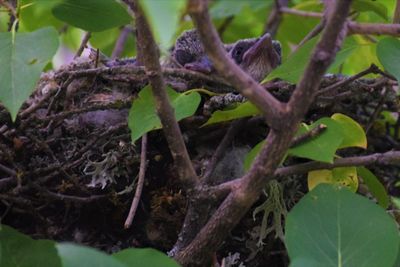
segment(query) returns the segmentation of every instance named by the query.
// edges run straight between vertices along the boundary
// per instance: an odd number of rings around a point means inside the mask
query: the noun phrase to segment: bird
[[[270,34],[267,33],[262,36],[257,38],[242,39],[232,44],[225,44],[224,47],[229,56],[233,59],[235,63],[257,81],[261,81],[269,73],[281,63],[281,46],[279,42],[271,38]],[[197,30],[193,29],[183,32],[177,39],[175,45],[172,50],[171,55],[175,63],[175,67],[182,67],[191,70],[201,72],[205,74],[216,72],[211,61],[208,57],[203,46]]]

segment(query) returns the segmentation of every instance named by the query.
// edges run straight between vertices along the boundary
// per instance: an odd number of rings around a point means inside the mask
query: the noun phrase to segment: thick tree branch
[[[349,21],[348,24],[348,34],[362,34],[369,35],[367,34],[380,35],[400,36],[400,24],[389,24],[367,23],[359,23],[351,21]]]
[[[329,18],[323,35],[315,50],[302,78],[289,103],[287,110],[287,121],[279,122],[284,126],[284,130],[279,131],[272,129],[266,139],[266,143],[249,171],[242,179],[240,185],[231,192],[193,241],[182,251],[176,257],[183,266],[200,266],[204,259],[210,257],[210,253],[218,248],[228,234],[244,215],[258,197],[262,189],[271,178],[290,144],[299,123],[312,101],[312,96],[318,88],[321,78],[336,54],[338,44],[342,40],[341,35],[351,1],[345,0],[340,0],[335,2],[335,10]],[[206,2],[198,0],[190,0],[190,9],[202,38],[209,43],[208,49],[212,48],[211,41],[215,43],[215,38],[207,38],[207,33],[214,32],[207,11]],[[209,54],[215,64],[223,65],[217,62],[225,59]]]
[[[178,172],[179,178],[189,188],[194,187],[198,179],[191,162],[178,124],[175,118],[174,111],[169,102],[165,87],[165,84],[162,75],[161,67],[159,61],[159,51],[151,32],[147,21],[143,13],[140,8],[134,0],[129,0],[128,3],[135,15],[135,19],[137,30],[138,53],[142,55],[143,62],[152,90],[156,104],[157,113],[160,118],[167,141]]]
[[[207,11],[207,0],[189,0],[189,5],[188,9],[193,18],[194,22],[197,27],[200,36],[208,56],[209,56],[219,74],[231,83],[236,89],[258,107],[264,114],[269,125],[273,128],[280,127],[280,119],[282,115],[283,108],[283,104],[277,100],[253,79],[238,66],[234,62],[227,54],[218,36],[217,32],[212,23],[209,15]]]

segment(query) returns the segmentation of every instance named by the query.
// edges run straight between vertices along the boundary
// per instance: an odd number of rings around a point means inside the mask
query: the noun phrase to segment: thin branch
[[[133,199],[132,202],[128,216],[124,224],[124,228],[126,229],[130,228],[138,206],[140,200],[143,187],[146,170],[147,160],[146,156],[147,148],[147,134],[142,135],[141,152],[141,158],[139,170],[139,175],[135,194]]]
[[[318,126],[309,131],[302,135],[298,136],[294,138],[293,139],[290,146],[292,148],[303,143],[303,142],[308,141],[316,137],[326,130],[327,128],[327,126],[323,124],[319,124]]]
[[[91,32],[86,32],[81,42],[80,46],[75,55],[74,58],[75,59],[81,56],[81,55],[83,51],[86,47],[89,40],[91,36]]]
[[[282,15],[281,8],[286,7],[287,7],[289,1],[287,0],[275,0],[275,3],[267,20],[265,24],[263,32],[265,33],[269,32],[273,38],[276,34],[278,30],[280,24],[282,20]]]
[[[113,59],[119,58],[121,55],[124,49],[126,42],[128,39],[129,35],[133,33],[133,30],[131,26],[124,26],[121,31],[119,36],[114,47],[111,57]]]
[[[371,64],[371,66],[357,74],[342,80],[341,80],[338,82],[328,86],[320,90],[316,93],[316,96],[318,96],[322,95],[326,93],[330,93],[331,92],[337,88],[342,87],[366,75],[372,73],[378,73],[379,68],[374,64]]]
[[[329,163],[317,162],[315,161],[286,167],[278,168],[275,173],[276,176],[285,176],[299,174],[305,174],[311,171],[325,169],[331,169],[339,167],[358,166],[364,166],[373,164],[390,165],[400,165],[400,151],[391,151],[384,153],[378,153],[365,156],[350,157],[337,159],[333,163]]]
[[[159,51],[152,34],[148,23],[141,9],[134,0],[129,0],[127,3],[135,15],[135,19],[137,30],[137,37],[138,51],[142,56],[143,61],[145,68],[151,87],[153,95],[155,100],[157,113],[162,123],[164,133],[166,138],[173,158],[176,165],[179,179],[183,182],[184,185],[190,188],[196,185],[198,181],[198,179],[191,162],[178,124],[175,118],[174,110],[169,102],[164,81],[162,76],[162,72],[159,60]]]
[[[208,12],[204,12],[207,10],[207,1],[199,0],[191,0],[189,2],[188,11],[192,16],[207,54],[210,58],[219,74],[232,84],[238,91],[258,107],[264,114],[268,123],[272,128],[276,128],[280,127],[280,119],[283,112],[283,104],[276,99],[253,79],[238,66],[235,63],[227,54],[218,36],[217,32],[212,23]]]
[[[293,9],[286,7],[282,7],[280,10],[281,12],[289,14],[294,15],[305,17],[316,18],[322,18],[323,16],[323,14],[318,12],[305,11],[294,9]]]
[[[385,35],[396,36],[400,36],[400,24],[389,24],[367,23],[358,23],[353,21],[349,21],[348,23],[348,27],[349,31],[348,34],[362,34],[369,35],[367,34],[376,35]]]
[[[319,34],[320,33],[321,33],[325,26],[326,22],[325,18],[324,20],[323,18],[320,23],[319,23],[303,38],[293,51],[292,53],[293,53],[298,50],[298,48],[302,46],[308,41]]]

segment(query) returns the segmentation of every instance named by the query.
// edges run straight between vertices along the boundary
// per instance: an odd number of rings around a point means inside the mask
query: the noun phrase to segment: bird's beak
[[[190,63],[185,64],[184,67],[184,68],[195,71],[200,72],[205,74],[209,74],[212,72],[213,68],[212,62],[211,62],[207,56],[202,56],[198,61]]]
[[[266,33],[255,42],[255,44],[250,47],[245,53],[243,57],[243,61],[247,64],[251,64],[251,63],[256,61],[262,59],[266,60],[271,66],[273,68],[277,67],[280,63],[280,46],[279,42],[273,42],[271,37],[269,33]]]

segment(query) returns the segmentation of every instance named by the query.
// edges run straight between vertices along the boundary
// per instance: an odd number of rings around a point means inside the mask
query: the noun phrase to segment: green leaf
[[[380,40],[377,46],[376,52],[379,60],[384,67],[386,71],[387,71],[394,76],[395,76],[398,81],[400,81],[400,65],[398,60],[400,57],[400,42],[398,39],[391,37],[390,37]]]
[[[395,221],[379,206],[367,199],[351,192],[346,189],[325,184],[321,184],[303,198],[289,213],[286,219],[286,234],[285,239],[288,252],[291,261],[295,262],[299,259],[305,259],[309,262],[318,262],[317,266],[334,267],[345,266],[382,267],[393,267],[399,248],[399,233]]]
[[[372,195],[376,198],[378,202],[383,208],[387,209],[389,205],[389,197],[384,186],[383,185],[379,180],[371,171],[364,167],[358,167],[357,170],[358,173],[362,178],[365,184],[368,188]]]
[[[52,9],[53,15],[60,20],[65,22],[73,26],[92,32],[102,31],[108,29],[128,24],[132,19],[125,8],[114,0],[87,0],[83,1],[79,0],[63,0]]]
[[[319,39],[318,36],[310,40],[297,50],[297,51],[290,55],[288,59],[284,63],[274,70],[265,78],[263,82],[269,81],[278,78],[282,79],[295,84],[299,81],[308,63],[314,48],[316,44]],[[336,55],[334,62],[330,66],[329,70],[332,70],[336,68],[341,64],[354,52],[358,45],[349,45],[343,47]]]
[[[144,88],[141,91],[137,99],[135,99],[130,110],[128,120],[128,125],[131,131],[131,137],[133,143],[145,133],[162,127],[161,123],[156,113],[155,102],[149,85]],[[196,92],[192,92],[189,94],[182,93],[182,94],[177,93],[169,87],[167,89],[167,93],[172,106],[175,110],[175,116],[177,121],[193,115],[197,109],[201,99],[200,95]]]
[[[0,69],[0,101],[10,112],[13,120],[15,120],[18,111],[22,104],[29,96],[34,89],[42,70],[55,53],[58,47],[58,35],[54,28],[43,28],[34,32],[26,33],[15,33],[15,39],[10,32],[4,33],[0,33],[0,66],[2,66]]]
[[[57,250],[62,262],[62,267],[113,267],[129,267],[111,256],[105,253],[92,248],[71,244],[73,243],[60,243],[56,245]],[[50,265],[43,265],[46,266],[52,266]]]
[[[222,110],[219,110],[215,111],[205,124],[203,126],[232,120],[245,117],[261,114],[260,110],[256,107],[251,102],[247,101],[243,103],[241,103],[234,108],[232,109],[220,111]]]
[[[0,225],[0,266],[8,267],[12,267],[16,266],[21,267],[39,267],[44,266],[61,267],[61,263],[56,250],[54,242],[49,240],[34,240],[10,227],[5,225]]]
[[[386,7],[383,4],[376,1],[366,0],[354,0],[352,3],[352,8],[356,10],[357,11],[362,12],[371,11],[375,13],[381,17],[386,20],[388,20],[388,11]]]
[[[248,0],[247,1],[239,0],[220,0],[213,5],[210,10],[210,14],[214,19],[218,19],[227,17],[237,15],[243,10],[243,8],[248,6],[252,9],[255,10],[266,7],[267,6],[272,2],[270,1]]]
[[[367,140],[366,135],[362,127],[355,121],[351,118],[343,114],[338,113],[331,115],[331,118],[340,124],[343,138],[342,143],[341,143],[339,148],[354,147],[366,148],[367,146]]]
[[[51,1],[47,0],[21,0],[19,5],[20,7],[20,27],[27,31],[33,31],[43,27],[50,26],[57,28],[62,27],[63,23],[54,17],[51,11],[54,6],[58,4],[62,0],[55,0]]]
[[[340,124],[334,120],[330,118],[321,118],[309,126],[303,124],[296,135],[301,135],[314,128],[322,124],[328,127],[322,133],[308,141],[300,144],[288,150],[289,155],[310,159],[318,161],[332,163],[333,161],[336,150],[339,148],[343,140],[342,128]]]
[[[170,0],[166,1],[154,0],[138,0],[143,8],[147,18],[152,28],[153,33],[158,41],[160,42],[162,48],[167,49],[173,44],[173,38],[177,31],[182,13],[183,10],[186,5],[186,0]]]
[[[244,163],[244,167],[245,171],[248,171],[250,168],[255,158],[260,152],[261,149],[265,143],[265,140],[263,140],[250,150],[250,152],[246,155]]]
[[[331,170],[321,169],[323,170],[310,171],[307,178],[308,184],[308,189],[311,190],[321,183],[325,183],[335,185],[347,187],[351,192],[356,192],[358,188],[358,182],[357,171],[356,167],[338,167],[340,168],[335,168]]]
[[[127,266],[144,267],[149,267],[147,266],[156,267],[179,267],[180,265],[175,261],[164,254],[156,250],[150,248],[140,249],[135,249],[129,248],[131,249],[126,249],[112,255],[114,257]]]
[[[312,52],[319,38],[315,37],[306,43],[295,52],[281,65],[272,71],[263,82],[269,81],[278,78],[285,80],[294,84],[298,82],[301,77],[308,62]]]

